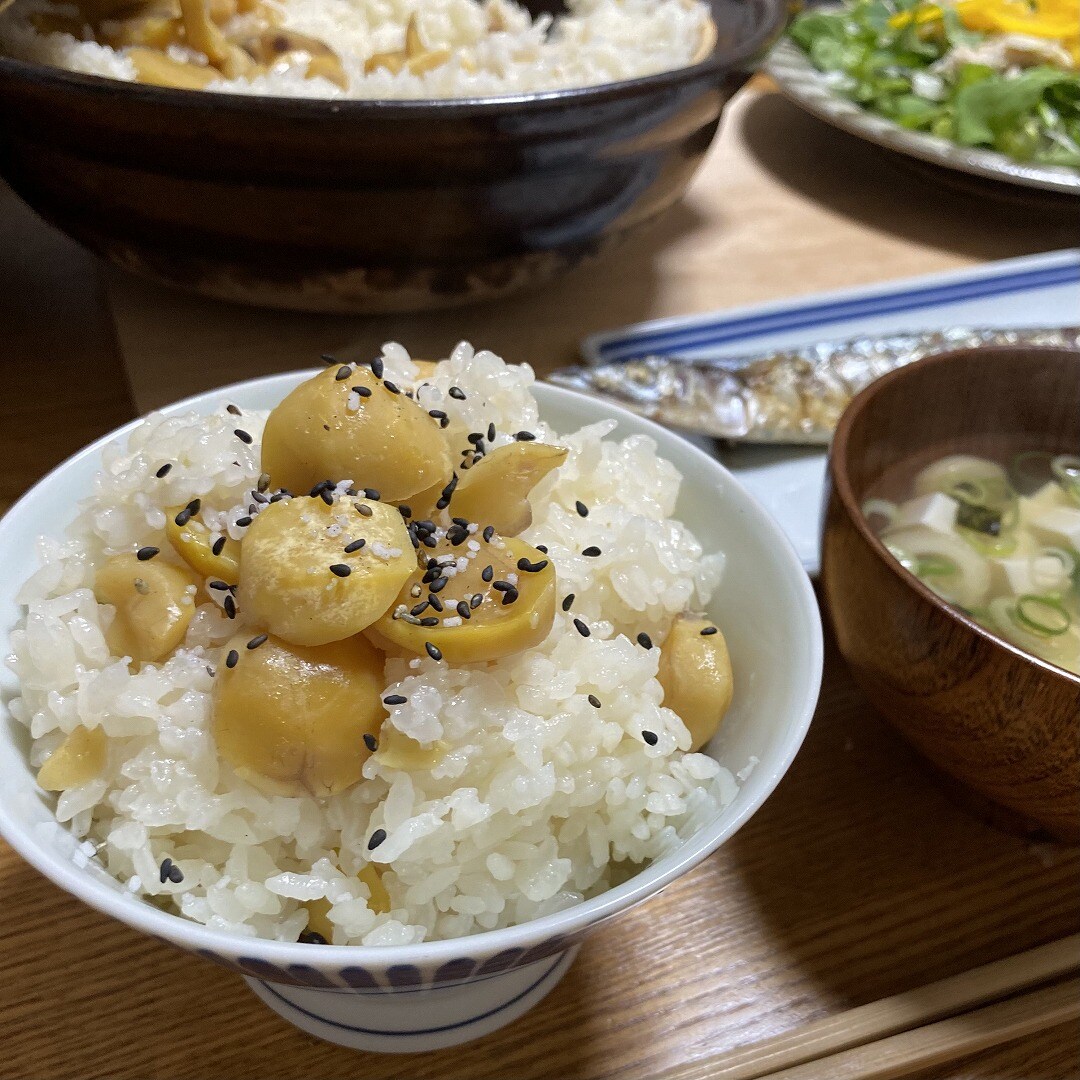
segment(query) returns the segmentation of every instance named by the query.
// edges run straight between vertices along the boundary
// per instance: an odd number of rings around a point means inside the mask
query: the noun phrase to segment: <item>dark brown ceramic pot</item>
[[[607,248],[672,204],[682,194],[714,136],[722,108],[783,26],[784,0],[712,0],[719,38],[711,56],[694,67],[616,84],[511,98],[465,101],[328,101],[250,97],[139,86],[0,58],[0,170],[15,190],[44,218],[98,253],[139,274],[218,297],[261,305],[336,312],[380,312],[422,309],[499,296],[537,283]]]
[[[884,376],[856,397],[841,419],[830,453],[822,558],[823,591],[841,652],[873,705],[943,771],[1015,814],[1064,840],[1080,842],[1080,678],[1006,643],[943,601],[897,562],[873,533],[859,507],[883,474],[899,464],[919,467],[952,452],[999,453],[1012,442],[1062,453],[1080,449],[1080,353],[1066,350],[989,348],[958,352],[931,358]]]

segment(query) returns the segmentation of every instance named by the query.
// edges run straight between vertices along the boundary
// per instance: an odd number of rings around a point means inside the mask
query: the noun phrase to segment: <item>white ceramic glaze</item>
[[[308,1032],[361,1049],[423,1051],[472,1039],[510,1022],[542,998],[572,963],[578,942],[592,927],[646,899],[708,856],[756,811],[788,768],[803,739],[816,702],[822,667],[821,621],[809,579],[780,529],[717,461],[678,436],[614,406],[543,384],[536,388],[543,418],[564,431],[607,417],[620,421],[614,437],[645,432],[685,476],[676,511],[709,549],[727,553],[726,573],[710,610],[727,635],[736,684],[735,701],[708,751],[737,772],[756,761],[733,803],[681,846],[620,886],[568,910],[519,926],[460,939],[393,948],[324,946],[256,940],[214,930],[160,910],[136,898],[100,869],[75,865],[73,838],[52,818],[53,799],[37,788],[26,758],[27,733],[5,713],[0,728],[0,833],[38,870],[82,901],[138,929],[239,971],[274,1011]],[[73,502],[87,489],[106,444],[126,439],[130,424],[69,459],[32,489],[0,522],[0,653],[10,653],[9,633],[21,613],[13,597],[36,566],[34,539],[40,534],[59,535],[70,519]],[[228,401],[249,408],[270,408],[309,372],[296,372],[238,384],[182,401],[165,412],[210,412]],[[14,676],[4,668],[0,682],[5,703],[18,690]]]

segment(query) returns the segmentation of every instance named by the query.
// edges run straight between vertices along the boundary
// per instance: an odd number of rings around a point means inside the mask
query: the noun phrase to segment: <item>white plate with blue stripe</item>
[[[772,350],[828,341],[958,327],[1011,328],[1075,324],[1080,317],[1080,248],[988,264],[964,271],[939,274],[721,312],[658,320],[591,335],[580,346],[586,363],[609,363],[652,355],[721,359],[750,358]],[[809,572],[816,575],[820,564],[819,540],[826,455],[817,449],[781,447],[739,447],[717,451],[721,460],[783,527]]]

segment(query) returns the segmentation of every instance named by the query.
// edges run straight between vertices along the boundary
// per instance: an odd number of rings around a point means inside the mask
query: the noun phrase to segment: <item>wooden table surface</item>
[[[804,749],[772,798],[727,846],[656,899],[596,932],[559,988],[521,1021],[473,1045],[417,1058],[364,1055],[313,1040],[265,1009],[236,977],[94,913],[51,885],[0,843],[0,903],[8,930],[0,942],[1,1078],[288,1078],[637,1079],[1080,930],[1080,852],[1001,834],[954,805],[927,766],[870,711],[830,644],[821,701]],[[944,269],[1077,243],[1078,218],[971,199],[910,174],[876,151],[806,118],[760,84],[741,94],[688,198],[662,224],[601,265],[579,271],[539,294],[453,313],[360,320],[254,312],[165,292],[110,272],[35,219],[0,188],[0,330],[6,387],[0,429],[0,500],[6,503],[63,456],[137,412],[187,393],[250,375],[309,364],[317,352],[399,338],[420,354],[442,354],[462,336],[545,370],[570,360],[583,333],[640,318],[721,307]],[[1076,1080],[1080,1075],[1080,1035],[1073,1024],[920,1075],[953,1080]]]

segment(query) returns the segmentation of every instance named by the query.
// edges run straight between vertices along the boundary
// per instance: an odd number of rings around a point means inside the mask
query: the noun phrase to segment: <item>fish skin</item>
[[[855,394],[880,375],[928,356],[948,351],[985,346],[1037,346],[1080,349],[1080,327],[1002,329],[960,328],[932,332],[904,333],[828,342],[744,358],[693,359],[653,356],[593,366],[575,366],[554,371],[547,377],[551,383],[613,400],[632,411],[662,423],[722,439],[745,443],[787,445],[827,445],[843,410]]]

